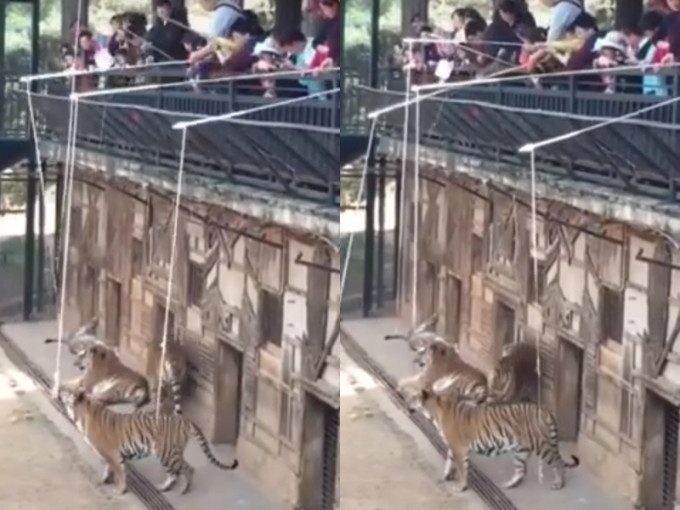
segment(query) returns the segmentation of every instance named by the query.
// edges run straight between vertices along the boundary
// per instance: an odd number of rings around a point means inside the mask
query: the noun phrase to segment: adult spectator
[[[582,0],[542,0],[542,3],[550,8],[550,20],[547,41],[551,42],[563,39],[566,34],[568,29],[584,11]]]
[[[183,36],[186,31],[181,20],[183,17],[181,11],[175,11],[170,0],[159,0],[156,9],[157,19],[147,35],[147,40],[151,43],[153,56],[155,61],[181,60],[186,59],[187,55],[185,48],[182,42]]]
[[[322,15],[326,20],[323,41],[316,40],[317,45],[324,45],[327,49],[326,59],[317,67],[322,68],[336,66],[340,64],[341,56],[342,52],[341,43],[342,36],[341,31],[340,4],[340,0],[320,0],[319,5],[320,11]]]

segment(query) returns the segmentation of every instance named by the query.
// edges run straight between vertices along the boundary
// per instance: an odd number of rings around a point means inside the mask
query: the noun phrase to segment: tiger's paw
[[[457,487],[457,491],[461,493],[467,491],[468,487],[467,483],[463,483],[465,484],[461,484]]]

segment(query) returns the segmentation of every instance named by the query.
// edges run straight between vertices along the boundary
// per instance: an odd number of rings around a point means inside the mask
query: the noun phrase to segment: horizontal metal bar
[[[326,271],[331,273],[340,274],[341,270],[338,268],[309,261],[302,260],[302,254],[300,251],[294,260],[294,263],[300,265]]]

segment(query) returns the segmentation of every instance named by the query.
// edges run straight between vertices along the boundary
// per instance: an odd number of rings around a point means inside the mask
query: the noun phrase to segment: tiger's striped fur
[[[174,413],[179,415],[182,414],[182,397],[188,377],[188,362],[185,353],[180,345],[174,342],[168,342],[166,348],[166,354],[163,364],[161,382],[162,399],[168,399],[168,392],[172,399]],[[154,371],[153,372],[151,384],[154,395],[157,390],[158,378],[157,372],[160,362],[161,352],[160,348],[155,354],[151,362]]]
[[[537,402],[538,394],[537,354],[535,344],[523,342],[514,344],[505,347],[501,358],[488,376],[489,402]]]
[[[475,406],[462,399],[454,392],[437,384],[433,390],[423,390],[420,395],[421,403],[435,419],[443,433],[448,447],[451,467],[454,463],[460,476],[460,491],[467,489],[468,479],[469,453],[474,452],[482,455],[491,456],[514,451],[514,475],[505,485],[506,488],[513,488],[520,484],[526,475],[526,464],[532,452],[539,457],[539,480],[542,480],[542,462],[546,461],[553,469],[554,475],[553,490],[561,489],[564,485],[564,469],[578,466],[580,462],[578,458],[572,455],[572,463],[566,463],[559,452],[558,434],[555,418],[549,410],[534,403],[484,404]],[[451,473],[444,473],[448,479]]]
[[[484,373],[464,361],[458,353],[456,346],[447,342],[442,338],[437,336],[423,347],[424,350],[419,358],[419,363],[423,370],[419,374],[400,381],[399,388],[403,395],[408,389],[415,390],[415,397],[424,389],[430,390],[434,383],[443,377],[451,376],[452,387],[470,401],[478,403],[485,401],[487,396],[487,380]]]
[[[85,371],[83,375],[65,384],[65,388],[73,390],[78,388],[107,405],[130,403],[138,410],[150,402],[150,393],[148,381],[145,377],[123,364],[114,349],[97,340],[79,355],[76,362]]]
[[[127,491],[126,476],[126,461],[146,457],[151,454],[156,456],[169,475],[159,488],[162,492],[170,490],[182,475],[185,481],[181,493],[185,494],[190,488],[195,469],[185,461],[184,454],[190,434],[196,438],[203,452],[212,464],[223,470],[234,470],[239,464],[235,458],[231,464],[224,464],[214,456],[203,433],[198,426],[184,417],[172,414],[161,414],[157,419],[154,412],[118,413],[106,408],[103,403],[91,398],[83,391],[73,393],[61,392],[60,397],[65,406],[70,417],[84,436],[87,441],[106,463],[106,467],[102,483],[115,483],[121,494]]]

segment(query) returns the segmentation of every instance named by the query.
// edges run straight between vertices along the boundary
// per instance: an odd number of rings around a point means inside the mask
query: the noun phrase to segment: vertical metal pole
[[[380,0],[372,0],[371,19],[371,40],[370,63],[370,86],[373,88],[378,88],[379,84],[379,65],[380,47],[379,40],[380,18]]]
[[[0,134],[4,134],[4,125],[6,110],[5,106],[6,104],[6,97],[5,76],[6,72],[5,67],[5,43],[6,21],[6,2],[0,0]]]
[[[24,288],[23,311],[23,320],[27,321],[30,319],[33,309],[33,295],[35,251],[35,206],[37,190],[36,162],[32,160],[29,168],[29,172],[26,182],[26,218],[24,254]]]
[[[61,163],[57,165],[55,197],[55,230],[53,244],[53,251],[54,257],[52,271],[54,272],[58,287],[61,287],[61,274],[60,270],[61,248],[61,234],[63,207],[62,199],[64,188],[64,174],[65,166]],[[58,293],[55,293],[54,299],[56,303]]]
[[[409,283],[405,281],[405,276],[406,272],[404,263],[407,259],[403,251],[406,247],[403,217],[399,223],[398,238],[398,244],[400,252],[398,259],[398,284],[395,284],[400,305],[405,304],[406,298],[408,291],[406,287]],[[399,210],[402,215],[406,209],[405,205],[405,195],[404,191],[406,182],[406,171],[408,155],[409,127],[409,118],[410,106],[406,106],[404,109],[402,160],[400,176],[400,203]],[[412,72],[410,64],[407,69],[405,89],[406,96],[406,100],[410,100],[412,81]],[[407,41],[407,49],[410,59],[413,49],[413,42]],[[401,310],[401,305],[397,308]]]
[[[377,256],[377,289],[376,304],[378,309],[382,308],[384,303],[385,245],[385,207],[386,165],[385,158],[381,157],[379,162],[378,185],[378,233]]]
[[[413,198],[414,202],[413,213],[413,226],[414,230],[413,235],[413,258],[412,311],[412,324],[418,324],[418,305],[419,263],[420,197],[420,104],[420,91],[416,90],[415,113],[415,137],[414,174],[414,185]]]
[[[393,247],[394,259],[392,286],[392,298],[396,300],[398,296],[399,281],[400,275],[400,268],[402,257],[401,246],[400,242],[401,238],[402,218],[403,211],[401,206],[402,204],[402,183],[401,170],[398,166],[395,173],[394,215],[395,219]]]
[[[38,236],[37,259],[37,299],[36,308],[38,312],[42,312],[44,307],[44,291],[45,261],[45,195],[40,192],[38,206],[39,204],[38,215]],[[46,169],[46,165],[44,161],[41,164],[43,175],[45,175]]]
[[[364,254],[364,270],[363,293],[363,316],[368,317],[372,308],[373,300],[374,256],[375,220],[375,215],[376,175],[375,168],[369,166],[366,178],[366,216]]]

